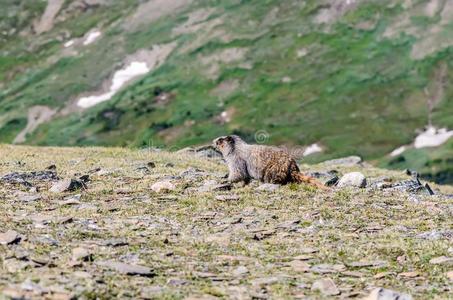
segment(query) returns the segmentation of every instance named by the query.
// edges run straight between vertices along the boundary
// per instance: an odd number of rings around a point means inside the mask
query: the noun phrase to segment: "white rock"
[[[338,183],[338,187],[358,187],[362,188],[366,186],[367,182],[366,183],[366,178],[362,173],[358,172],[350,172],[352,173],[348,173],[341,177]]]
[[[394,291],[382,288],[376,288],[371,292],[369,296],[363,299],[364,300],[412,300],[412,298],[410,295],[396,292]]]
[[[176,186],[169,181],[161,181],[153,184],[151,187],[152,190],[158,193],[163,192],[174,191],[176,188]]]

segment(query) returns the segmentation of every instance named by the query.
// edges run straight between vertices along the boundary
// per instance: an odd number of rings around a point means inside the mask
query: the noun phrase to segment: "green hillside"
[[[8,1],[0,3],[0,143],[16,142],[37,145],[77,145],[182,147],[205,143],[222,134],[236,133],[253,142],[256,132],[264,133],[266,143],[296,145],[320,144],[324,151],[307,157],[308,163],[355,153],[386,167],[415,168],[423,174],[440,182],[453,182],[452,169],[453,150],[451,141],[434,148],[411,149],[392,159],[387,155],[396,148],[410,144],[429,121],[438,128],[453,128],[453,4],[446,0],[381,0],[377,1],[307,0],[222,0],[86,1]],[[116,71],[135,61],[146,60],[154,69],[124,86],[109,100],[86,109],[77,106],[79,98],[107,92]],[[58,7],[52,24],[40,24],[42,14],[50,14],[48,3]],[[83,45],[93,30],[102,33],[93,43]],[[24,139],[16,140],[21,131]],[[73,45],[64,47],[71,40]]]

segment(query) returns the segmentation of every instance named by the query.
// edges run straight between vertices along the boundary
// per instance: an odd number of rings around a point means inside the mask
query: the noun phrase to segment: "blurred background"
[[[234,133],[253,143],[258,138],[261,143],[304,147],[304,161],[313,163],[327,159],[360,154],[365,160],[382,167],[418,170],[424,178],[445,184],[453,184],[453,0],[155,0],[143,1],[97,0],[0,0],[0,142],[31,145],[161,147],[179,148],[209,143],[216,136]]]

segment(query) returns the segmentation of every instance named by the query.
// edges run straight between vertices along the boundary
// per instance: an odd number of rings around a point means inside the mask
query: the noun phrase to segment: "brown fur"
[[[218,138],[213,141],[214,147],[221,152],[229,168],[229,176],[228,178],[230,182],[238,182],[242,181],[248,183],[252,178],[267,183],[279,184],[298,183],[307,183],[321,188],[326,189],[324,185],[313,178],[303,175],[300,171],[294,158],[290,156],[288,152],[276,147],[259,145],[250,145],[244,142],[240,137],[232,135]]]

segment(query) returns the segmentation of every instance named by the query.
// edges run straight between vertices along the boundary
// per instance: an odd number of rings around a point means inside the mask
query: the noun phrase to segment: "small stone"
[[[352,172],[344,175],[341,178],[338,182],[337,186],[340,187],[355,187],[362,188],[366,187],[367,181],[366,183],[366,178],[362,173],[358,172]]]
[[[144,287],[141,291],[141,298],[146,299],[154,299],[159,298],[156,296],[158,296],[164,292],[164,287],[156,285],[152,286],[148,286]]]
[[[352,277],[361,278],[365,276],[363,273],[356,271],[343,271],[345,272],[341,272],[341,274],[348,277]]]
[[[251,281],[252,285],[257,286],[265,286],[274,284],[280,281],[278,277],[267,277],[265,278],[258,278]]]
[[[175,165],[172,163],[167,163],[163,166],[166,168],[173,168]]]
[[[358,268],[373,267],[383,267],[387,265],[388,264],[384,261],[355,261],[357,262],[352,262],[347,264],[347,266],[352,267]]]
[[[21,238],[17,232],[13,230],[9,230],[4,233],[0,233],[0,245],[7,245],[17,243],[19,242]]]
[[[239,267],[234,270],[233,270],[232,274],[236,277],[238,277],[248,273],[249,271],[247,267],[243,266],[239,266]]]
[[[446,277],[451,281],[453,281],[453,271],[450,271],[446,273]]]
[[[339,289],[336,286],[332,279],[328,278],[324,278],[318,280],[314,282],[311,288],[312,291],[320,291],[323,295],[328,296],[330,296],[339,295],[340,293]]]
[[[19,201],[24,202],[32,202],[37,201],[41,199],[41,196],[39,195],[23,195],[18,198]]]
[[[86,186],[84,182],[80,180],[74,179],[64,179],[57,182],[50,188],[50,192],[56,193],[60,193],[70,191],[74,191],[78,189],[85,188],[86,188]]]
[[[293,258],[295,260],[310,260],[314,258],[314,256],[310,255],[299,255]]]
[[[87,261],[91,260],[92,256],[92,255],[88,249],[80,247],[79,247],[72,249],[72,260],[75,261]]]
[[[345,271],[346,269],[345,265],[341,264],[337,264],[333,265],[329,264],[319,264],[311,267],[310,271],[317,273],[325,274],[326,273],[335,273]]]
[[[217,195],[215,198],[216,200],[221,201],[227,202],[230,201],[236,201],[240,199],[239,196],[235,195]]]
[[[319,250],[314,248],[309,247],[305,247],[301,249],[300,248],[300,252],[304,254],[311,254],[319,252]]]
[[[119,238],[117,239],[110,239],[105,241],[104,244],[107,246],[116,247],[128,245],[128,242],[124,239]]]
[[[43,266],[49,264],[50,260],[48,257],[40,256],[33,256],[29,258],[31,259],[30,260],[40,266]]]
[[[176,186],[172,183],[169,181],[161,181],[154,183],[151,187],[151,189],[157,193],[173,191],[176,189]]]
[[[399,277],[410,278],[415,278],[420,276],[420,273],[416,271],[411,271],[413,272],[403,272],[398,274]]]
[[[336,159],[325,161],[324,160],[323,164],[328,165],[333,165],[352,166],[357,165],[361,163],[362,162],[362,158],[358,156],[351,156],[347,157]]]
[[[280,187],[280,185],[276,184],[264,183],[266,184],[262,184],[255,189],[258,191],[273,192],[279,189]]]
[[[153,270],[149,268],[144,266],[128,264],[119,262],[111,261],[102,261],[97,263],[99,265],[116,271],[123,274],[130,275],[137,275],[149,277],[154,276],[155,274]]]
[[[453,265],[453,257],[441,256],[439,257],[433,258],[428,262],[431,264],[438,264],[449,265]]]
[[[289,263],[289,264],[292,269],[296,272],[305,273],[303,272],[308,272],[310,269],[310,265],[300,260],[294,260]]]
[[[83,271],[76,271],[72,273],[75,277],[82,279],[87,279],[92,278],[92,275],[90,273]]]
[[[362,300],[412,300],[412,296],[408,295],[409,294],[400,293],[390,290],[382,288],[376,288],[370,293],[371,294]]]
[[[372,277],[376,279],[380,279],[391,275],[395,273],[389,272],[381,272],[376,274]]]
[[[226,191],[231,190],[232,186],[230,183],[225,183],[219,184],[214,180],[208,180],[210,181],[206,181],[202,186],[197,189],[198,192],[209,192],[222,191]]]

